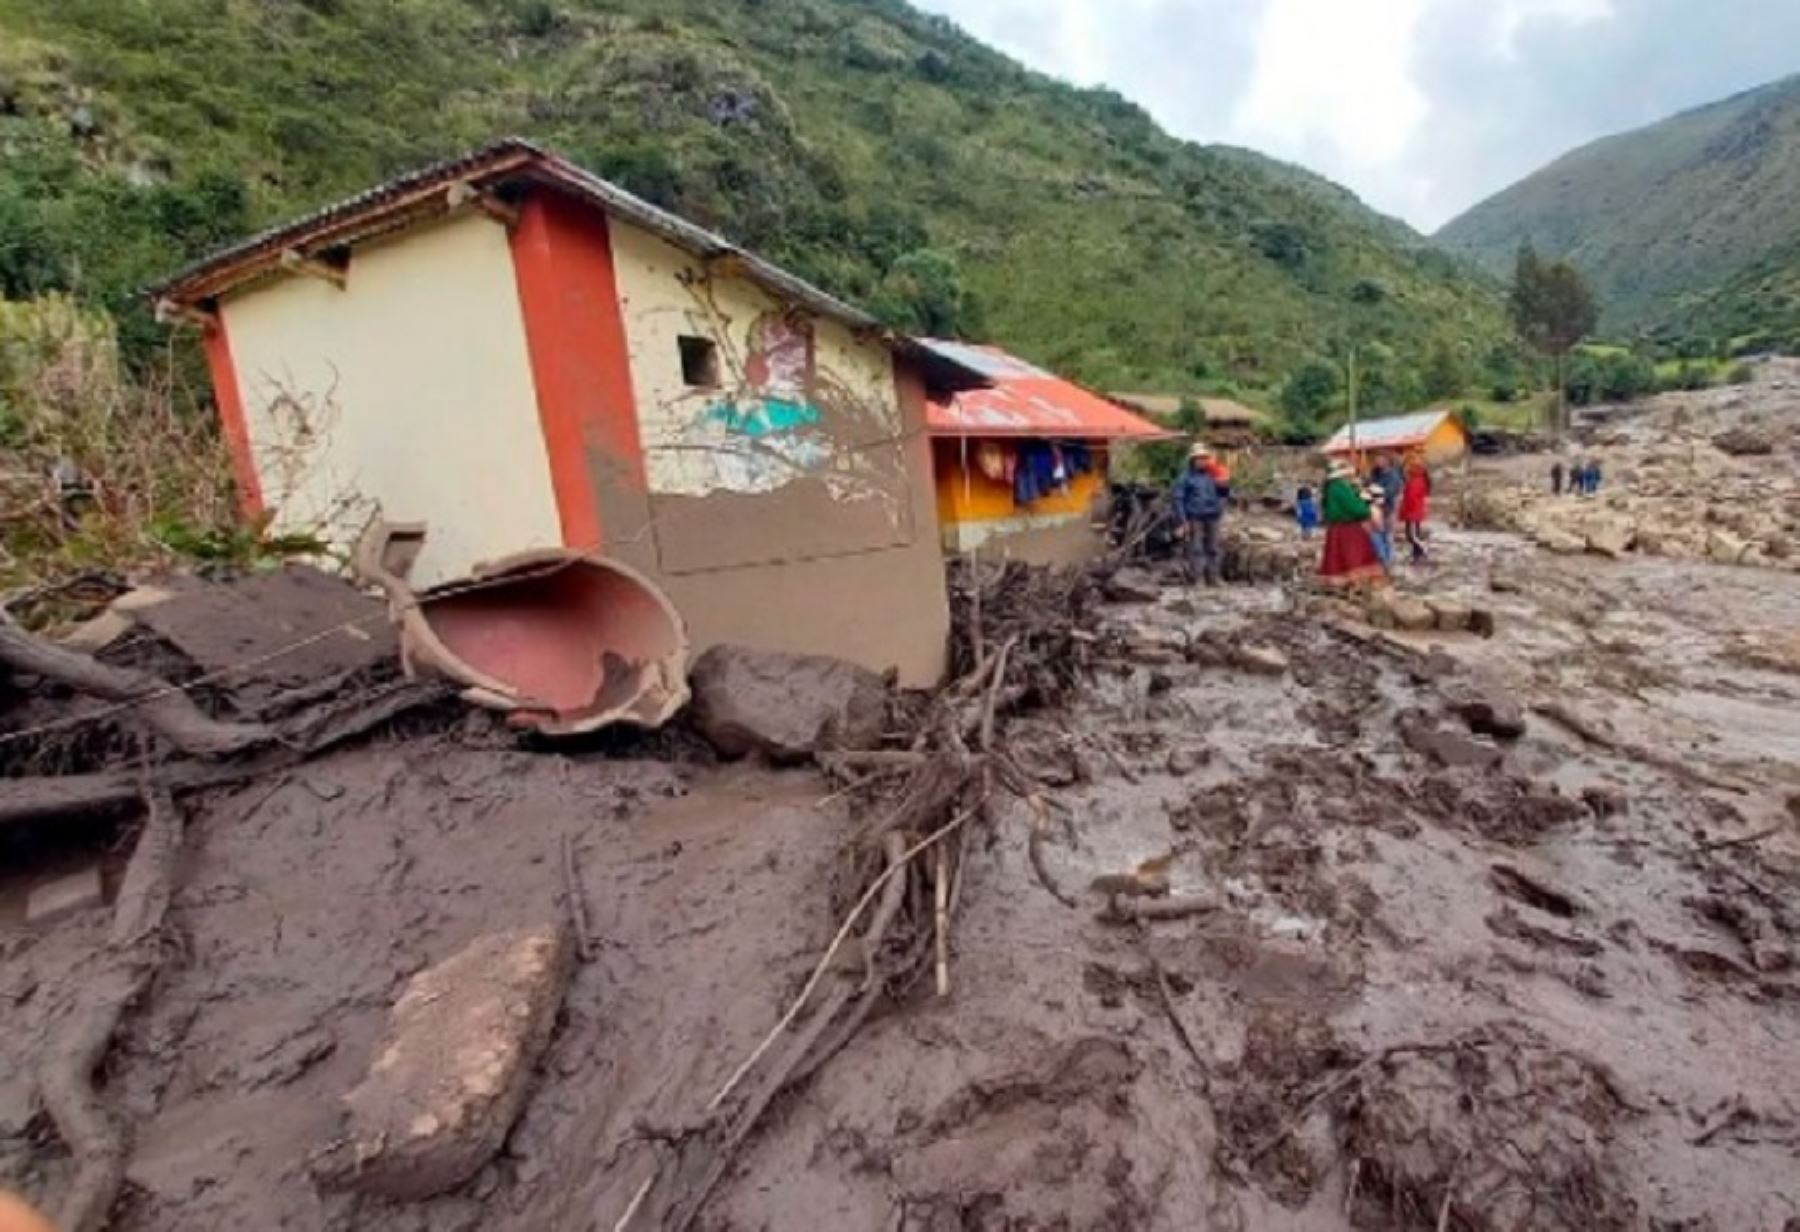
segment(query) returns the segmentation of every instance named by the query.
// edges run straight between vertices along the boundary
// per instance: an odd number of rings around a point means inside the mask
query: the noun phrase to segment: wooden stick
[[[982,614],[983,590],[978,547],[972,547],[968,554],[968,570],[971,588],[970,613],[970,636],[972,656],[972,669],[978,671],[985,664],[986,656]]]
[[[933,873],[935,902],[936,990],[939,997],[946,997],[950,990],[948,970],[948,887],[949,875],[945,843],[939,842],[933,849]]]
[[[1003,643],[997,657],[996,665],[983,708],[979,729],[978,747],[984,752],[992,751],[997,705],[1006,677],[1007,668],[1011,653],[1018,642],[1018,635],[1013,635]]]
[[[736,1088],[754,1065],[792,1024],[828,969],[831,962],[848,937],[851,930],[885,884],[903,869],[916,856],[963,825],[974,814],[972,810],[966,810],[907,850],[898,861],[892,862],[871,884],[850,911],[798,995],[772,1029],[731,1076],[707,1105],[707,1112],[715,1110]]]
[[[577,953],[583,963],[592,962],[595,956],[595,945],[589,925],[589,917],[580,879],[572,836],[565,831],[561,840],[562,870],[565,896],[576,943]]]

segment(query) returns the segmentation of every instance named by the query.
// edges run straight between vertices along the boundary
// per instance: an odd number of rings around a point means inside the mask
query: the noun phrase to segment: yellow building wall
[[[967,463],[960,439],[935,440],[933,450],[937,507],[944,550],[953,554],[993,545],[994,554],[1045,563],[1078,560],[1099,549],[1102,539],[1090,526],[1103,491],[1108,461],[1105,447],[1094,448],[1094,470],[1072,478],[1067,488],[1023,507],[1016,505],[1011,485],[989,477],[973,462],[978,440],[968,440]]]
[[[1455,460],[1466,452],[1468,444],[1466,432],[1456,420],[1447,418],[1435,429],[1425,442],[1422,449],[1427,461],[1434,464]]]
[[[470,214],[406,232],[403,239],[357,248],[343,290],[319,278],[294,274],[251,286],[221,305],[264,501],[283,530],[317,530],[346,551],[371,515],[428,524],[428,538],[411,576],[415,584],[429,585],[463,576],[479,563],[525,549],[561,545],[563,535],[551,485],[507,231],[484,216]]]

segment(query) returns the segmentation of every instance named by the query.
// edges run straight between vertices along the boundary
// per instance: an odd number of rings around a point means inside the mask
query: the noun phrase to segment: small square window
[[[720,383],[719,359],[717,346],[711,339],[694,336],[678,336],[678,341],[683,379],[689,387],[716,388]]]

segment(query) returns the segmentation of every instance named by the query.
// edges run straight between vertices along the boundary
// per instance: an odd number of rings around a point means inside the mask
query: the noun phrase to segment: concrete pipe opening
[[[674,714],[687,700],[686,673],[689,646],[680,614],[656,585],[628,565],[599,556],[559,549],[520,553],[481,567],[474,576],[415,593],[404,577],[424,538],[420,528],[383,525],[373,529],[358,552],[358,572],[387,591],[409,672],[432,672],[463,684],[468,701],[506,711],[511,722],[553,734],[578,734],[619,722],[656,728]]]

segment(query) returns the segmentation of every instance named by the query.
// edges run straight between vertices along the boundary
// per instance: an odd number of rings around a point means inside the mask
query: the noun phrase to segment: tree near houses
[[[1558,398],[1555,425],[1560,432],[1568,426],[1567,393],[1567,368],[1570,351],[1594,328],[1598,315],[1597,301],[1584,275],[1567,261],[1542,262],[1528,240],[1519,250],[1509,304],[1515,328],[1523,340],[1555,361]]]

